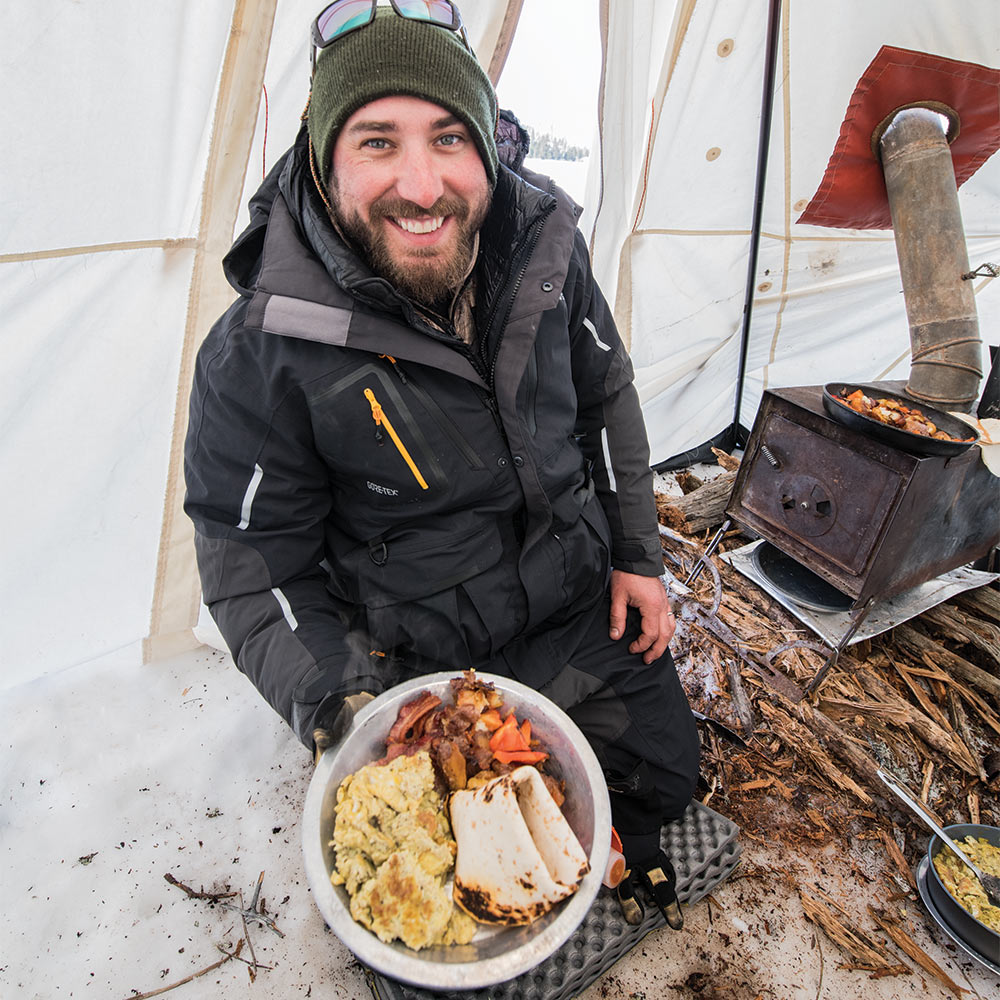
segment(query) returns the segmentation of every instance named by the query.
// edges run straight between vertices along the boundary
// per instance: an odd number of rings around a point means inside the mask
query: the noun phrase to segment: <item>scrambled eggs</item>
[[[385,765],[370,764],[345,778],[338,789],[333,843],[336,853],[336,866],[330,877],[334,885],[344,885],[351,899],[350,910],[352,917],[387,942],[398,938],[414,950],[434,944],[468,943],[476,932],[475,922],[455,907],[444,882],[452,871],[456,849],[442,798],[436,790],[433,766],[426,750],[410,756],[400,756]]]
[[[972,872],[946,847],[934,857],[933,862],[938,875],[949,892],[962,907],[974,917],[993,930],[1000,933],[1000,908],[990,904],[984,889]],[[967,836],[959,845],[970,859],[982,872],[1000,876],[1000,848],[989,843],[986,839]]]

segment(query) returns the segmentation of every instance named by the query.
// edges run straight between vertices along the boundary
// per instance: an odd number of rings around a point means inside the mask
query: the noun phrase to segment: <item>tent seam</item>
[[[628,236],[661,235],[704,236],[745,236],[750,234],[751,229],[687,229],[650,227],[632,231]],[[783,242],[787,240],[793,243],[820,242],[843,242],[846,238],[842,236],[802,235],[804,236],[787,237],[781,234],[762,230],[760,234],[762,238]],[[895,239],[892,235],[881,237],[852,237],[850,242],[891,242]],[[977,238],[994,239],[993,236],[984,235]],[[988,278],[987,281],[995,279]]]
[[[495,87],[499,80],[508,57],[520,16],[524,0],[508,0],[503,18],[489,63],[487,74],[491,82]]]
[[[788,282],[791,247],[791,117],[790,87],[789,0],[782,0],[782,51],[783,73],[782,99],[783,111],[783,150],[784,158],[783,181],[784,249],[782,264],[781,302],[776,312],[775,321],[767,362],[762,369],[761,378],[762,390],[767,391],[769,383],[769,368],[774,363],[783,323],[783,313],[788,303]]]
[[[592,260],[594,255],[598,220],[603,206],[605,192],[605,155],[604,112],[607,78],[607,56],[609,24],[609,0],[600,0],[598,14],[601,49],[601,67],[598,94],[597,120],[598,136],[598,192],[589,241],[589,255]]]
[[[182,238],[166,238],[146,240],[122,241],[113,243],[85,245],[61,248],[0,254],[0,264],[25,262],[101,253],[129,251],[148,249],[162,249],[167,251],[187,249],[197,249],[197,237],[184,237]]]

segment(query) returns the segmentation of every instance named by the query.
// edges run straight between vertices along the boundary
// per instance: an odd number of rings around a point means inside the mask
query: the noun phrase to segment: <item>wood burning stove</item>
[[[976,445],[951,456],[922,455],[894,446],[832,419],[824,409],[822,385],[769,390],[763,396],[726,513],[851,599],[850,607],[859,608],[871,599],[886,599],[987,554],[1000,540],[1000,481],[987,470]],[[888,392],[897,392],[899,383],[883,384]]]

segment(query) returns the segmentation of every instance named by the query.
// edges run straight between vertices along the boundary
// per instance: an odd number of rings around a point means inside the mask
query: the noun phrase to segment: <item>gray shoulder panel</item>
[[[351,311],[302,299],[270,294],[265,305],[261,327],[266,332],[305,339],[340,346],[346,346],[351,320]]]

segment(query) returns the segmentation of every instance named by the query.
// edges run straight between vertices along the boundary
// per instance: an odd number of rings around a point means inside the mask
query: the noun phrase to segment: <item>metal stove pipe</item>
[[[874,144],[880,154],[886,184],[910,330],[912,361],[906,393],[939,409],[969,411],[977,398],[982,375],[980,335],[972,284],[960,277],[970,269],[953,165],[946,132],[948,118],[924,106],[899,110]]]

